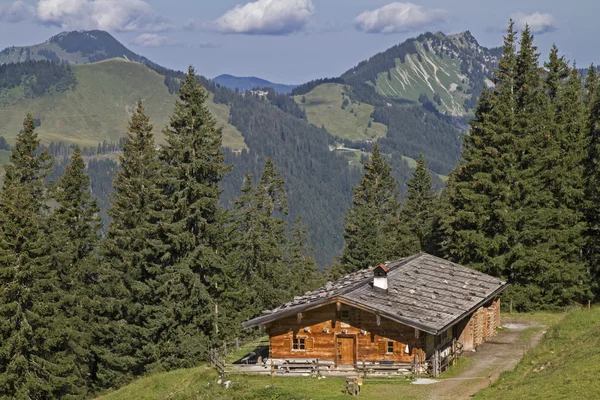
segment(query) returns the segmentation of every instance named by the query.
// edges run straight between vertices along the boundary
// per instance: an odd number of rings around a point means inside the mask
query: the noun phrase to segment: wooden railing
[[[455,340],[451,344],[447,346],[442,349],[435,350],[434,354],[430,360],[430,370],[429,372],[432,377],[437,377],[451,366],[455,364],[458,359],[463,353],[463,344]],[[444,357],[441,356],[441,353],[447,351],[445,350],[450,350],[448,355]]]
[[[342,375],[353,374],[364,378],[384,374],[396,374],[409,375],[414,372],[415,363],[397,363],[393,364],[366,362],[359,362],[354,364],[342,365],[336,365],[330,361],[325,361],[317,359],[313,360],[287,360],[284,362],[275,362],[272,358],[263,363],[255,364],[227,364],[225,367],[227,373],[246,373],[259,374],[282,375],[307,375],[319,377],[326,375]]]
[[[219,358],[218,353],[216,350],[212,349],[210,350],[209,351],[209,358],[210,366],[215,367],[215,368],[222,379],[225,375],[227,371],[226,372],[227,365]]]

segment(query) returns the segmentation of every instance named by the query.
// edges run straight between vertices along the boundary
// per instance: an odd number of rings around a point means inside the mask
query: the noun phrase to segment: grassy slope
[[[11,99],[4,98],[4,104],[0,104],[0,134],[12,143],[20,130],[25,113],[29,112],[41,119],[42,126],[37,130],[44,142],[55,141],[64,141],[86,146],[94,146],[103,140],[116,141],[126,134],[127,121],[139,98],[143,100],[160,142],[162,128],[167,124],[174,105],[175,97],[169,94],[163,82],[163,77],[143,65],[118,59],[114,59],[98,63],[73,67],[78,83],[75,90],[62,93],[55,93],[32,100],[20,98],[17,93],[12,93]],[[217,119],[220,125],[224,126],[224,146],[239,148],[244,147],[243,138],[237,129],[228,124],[229,108],[225,105],[216,105],[211,101],[208,106]]]
[[[598,365],[600,365],[600,307],[596,307],[589,311],[578,311],[568,314],[563,321],[555,326],[547,332],[541,344],[526,354],[515,370],[502,374],[499,380],[490,388],[479,393],[475,398],[480,400],[495,399],[593,399],[600,398],[600,379],[598,379]]]
[[[191,369],[179,370],[150,376],[136,381],[120,390],[102,396],[97,400],[124,400],[128,399],[149,400],[169,399],[180,400],[205,399],[209,400],[257,399],[304,399],[341,400],[349,398],[343,392],[345,385],[345,378],[328,378],[320,380],[307,377],[279,377],[231,375],[224,379],[233,381],[231,388],[227,390],[216,383],[219,378],[215,371],[204,366]],[[387,398],[391,399],[400,398],[390,394],[398,394],[411,389],[407,380],[401,379],[367,379],[360,394],[360,399],[373,400]]]
[[[492,388],[477,395],[482,399],[498,399],[563,398],[552,393],[578,393],[579,388],[588,385],[594,389],[587,398],[600,398],[600,383],[595,382],[595,369],[590,367],[599,363],[600,353],[596,349],[600,348],[600,337],[599,333],[600,307],[589,314],[578,312],[567,315],[565,322],[552,329],[544,342],[528,354],[520,364],[516,372],[503,374],[501,381]],[[121,400],[130,399],[151,400],[174,399],[184,400],[201,399],[295,399],[332,400],[349,398],[342,393],[345,378],[328,378],[321,380],[311,377],[287,377],[249,376],[230,374],[224,379],[233,382],[232,387],[227,390],[217,384],[218,376],[214,370],[202,365],[198,367],[157,374],[139,379],[120,389],[102,396],[97,400]],[[411,385],[404,379],[373,378],[365,380],[359,397],[366,400],[395,399],[406,399],[423,400],[431,397],[430,385]],[[538,312],[525,314],[510,314],[511,320],[550,326],[555,326],[564,318],[564,314]],[[470,366],[472,359],[462,358],[457,365],[442,375],[442,380],[460,377]],[[229,355],[226,362],[230,363],[240,358],[250,350],[267,344],[266,338],[261,338]],[[563,358],[562,365],[556,373],[566,375],[551,375],[544,378],[544,387],[529,388],[527,379],[539,377],[551,372],[551,367]],[[548,360],[553,363],[546,371],[527,376],[529,370],[537,368]],[[559,389],[549,388],[554,382],[567,386]],[[580,373],[585,380],[574,385],[575,379]],[[576,356],[571,359],[572,348],[579,348]],[[592,355],[588,364],[580,356]],[[523,335],[532,333],[525,330]],[[564,364],[569,364],[564,372]],[[573,396],[565,398],[580,398]]]
[[[349,90],[348,87],[340,84],[324,84],[316,87],[312,91],[305,95],[306,101],[305,105],[301,103],[302,96],[295,96],[296,102],[306,111],[309,122],[318,127],[324,125],[328,132],[341,138],[353,140],[383,137],[387,134],[387,127],[382,124],[372,122],[371,114],[373,113],[374,107],[368,104],[351,104],[344,110],[341,109],[343,98],[342,92]],[[373,126],[368,129],[368,125],[371,120]],[[356,115],[350,112],[354,108]]]
[[[420,94],[426,94],[432,101],[434,93],[439,93],[442,103],[438,108],[442,112],[447,112],[452,115],[462,115],[466,113],[463,107],[464,100],[469,97],[463,92],[470,87],[468,79],[460,74],[460,61],[446,55],[440,57],[432,52],[425,51],[424,46],[416,41],[416,45],[423,61],[419,61],[417,55],[407,55],[404,64],[400,59],[396,59],[396,68],[391,70],[391,82],[388,78],[388,72],[383,72],[378,75],[376,90],[384,96],[397,99],[405,99],[417,102]],[[462,86],[464,91],[458,91],[457,86]]]

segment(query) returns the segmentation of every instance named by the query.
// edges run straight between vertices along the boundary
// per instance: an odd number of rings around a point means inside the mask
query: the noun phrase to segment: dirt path
[[[437,399],[454,400],[471,398],[475,393],[484,388],[497,379],[502,372],[513,369],[523,356],[526,351],[539,343],[545,330],[545,326],[534,323],[515,322],[508,317],[503,319],[503,325],[506,329],[501,330],[492,340],[480,346],[477,352],[467,352],[463,355],[468,359],[465,368],[452,378],[443,379],[438,383],[427,385],[428,393],[426,398],[433,400]]]

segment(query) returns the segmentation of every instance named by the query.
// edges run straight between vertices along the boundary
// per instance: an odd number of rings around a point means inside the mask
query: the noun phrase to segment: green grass
[[[307,117],[309,122],[318,127],[324,126],[327,131],[333,135],[344,139],[355,140],[385,137],[387,133],[387,126],[382,124],[373,122],[371,115],[374,110],[373,106],[365,103],[357,104],[350,103],[345,110],[341,109],[344,97],[342,94],[350,90],[347,86],[339,84],[323,84],[318,86],[304,96],[307,101],[303,104],[301,101],[303,96],[295,96],[296,102],[306,111]],[[367,127],[371,121],[371,128]],[[350,113],[352,109],[356,113]]]
[[[168,93],[162,76],[143,65],[119,59],[114,59],[92,64],[72,67],[78,82],[75,90],[59,93],[53,93],[34,99],[24,99],[15,88],[12,92],[4,92],[0,100],[0,134],[12,143],[21,129],[25,114],[30,113],[41,120],[41,126],[37,130],[42,142],[63,141],[85,146],[94,146],[103,140],[116,141],[125,136],[129,117],[135,108],[138,99],[142,99],[153,124],[158,143],[162,141],[162,129],[167,125],[175,103],[175,96]],[[224,127],[224,146],[235,148],[245,147],[240,132],[228,124],[229,108],[225,105],[217,105],[209,101],[208,106],[220,125]]]
[[[205,366],[196,368],[153,375],[149,377],[140,379],[120,390],[102,395],[98,400],[160,400],[164,399],[183,400],[200,399],[221,400],[246,399],[250,400],[277,399],[284,399],[343,400],[349,397],[343,393],[345,385],[345,378],[331,378],[319,379],[312,377],[283,377],[232,375],[227,376],[224,380],[233,382],[229,390],[217,383],[219,378],[215,371]],[[422,389],[412,385],[405,379],[379,379],[365,379],[359,398],[367,400],[385,398],[390,399],[403,398],[404,393]]]
[[[600,307],[596,307],[589,311],[585,310],[572,312],[566,315],[536,313],[535,318],[541,323],[559,322],[547,331],[541,344],[529,351],[513,371],[503,373],[500,378],[491,388],[481,391],[475,398],[480,400],[495,399],[591,399],[600,398],[600,383],[598,365],[600,365]]]

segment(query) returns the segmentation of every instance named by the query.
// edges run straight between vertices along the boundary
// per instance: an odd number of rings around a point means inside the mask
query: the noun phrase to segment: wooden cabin
[[[244,323],[245,328],[260,326],[266,330],[270,339],[270,356],[277,364],[294,362],[294,360],[328,362],[333,369],[340,366],[383,365],[407,369],[416,367],[429,369],[435,377],[441,372],[444,360],[459,350],[472,350],[492,336],[500,324],[500,305],[498,295],[508,286],[505,282],[469,268],[426,254],[417,255],[350,274],[293,300]]]

